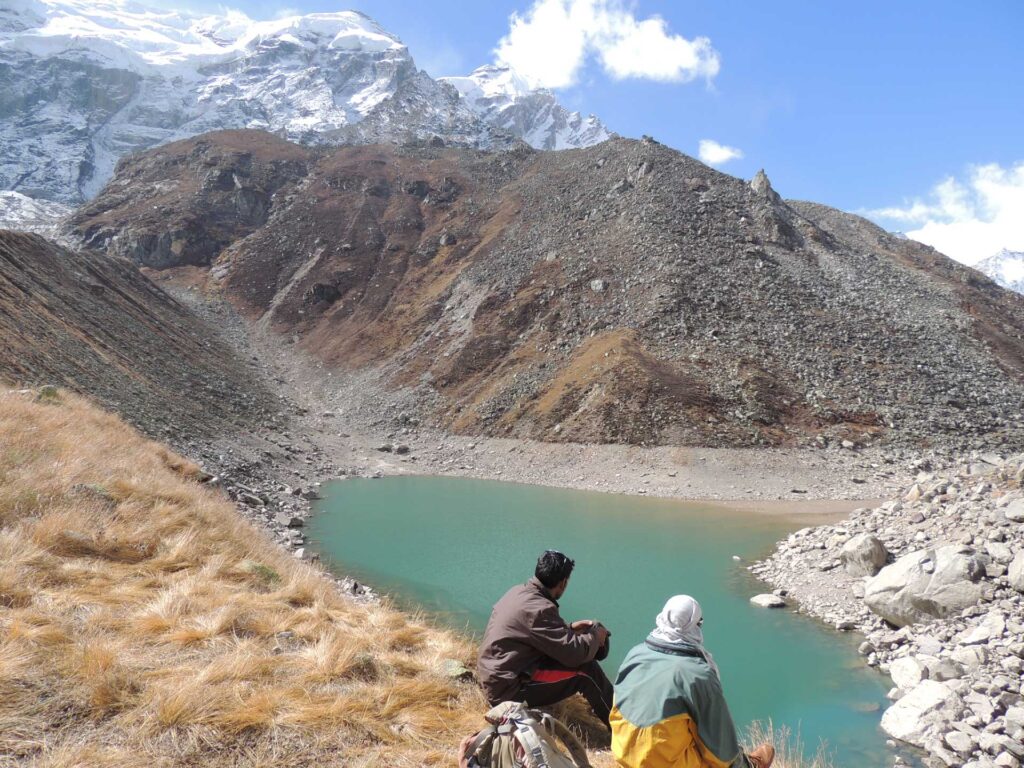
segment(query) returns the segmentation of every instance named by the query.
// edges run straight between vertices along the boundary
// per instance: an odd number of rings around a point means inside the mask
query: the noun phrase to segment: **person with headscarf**
[[[774,758],[774,748],[766,743],[749,753],[744,753],[739,744],[736,729],[725,700],[716,663],[704,646],[702,627],[703,617],[699,603],[687,594],[670,598],[656,620],[656,625],[645,641],[630,650],[620,667],[614,686],[614,704],[610,715],[613,757],[623,768],[769,768]]]

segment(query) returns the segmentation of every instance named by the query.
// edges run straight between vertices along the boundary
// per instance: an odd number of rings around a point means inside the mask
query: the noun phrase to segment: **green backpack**
[[[489,725],[475,735],[466,752],[469,768],[591,768],[585,750],[572,732],[560,721],[548,714],[529,708],[518,702],[505,702],[492,708],[485,717]],[[563,744],[568,754],[558,745],[558,740]]]

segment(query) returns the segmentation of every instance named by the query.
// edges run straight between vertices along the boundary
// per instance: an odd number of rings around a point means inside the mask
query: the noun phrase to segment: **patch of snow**
[[[1019,293],[1024,294],[1024,252],[1017,252],[1004,249],[998,253],[979,262],[975,267],[1003,287]]]
[[[73,211],[70,207],[54,202],[33,199],[17,192],[7,191],[0,191],[0,229],[32,232],[43,235],[52,239],[58,234],[60,221]]]

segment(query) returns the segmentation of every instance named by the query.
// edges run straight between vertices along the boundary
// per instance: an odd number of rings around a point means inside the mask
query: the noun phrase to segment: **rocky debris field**
[[[154,438],[166,440],[183,433],[206,438],[229,430],[248,429],[253,423],[268,422],[277,410],[256,363],[241,359],[219,337],[216,331],[142,275],[132,263],[101,253],[82,254],[56,245],[38,235],[0,230],[0,379],[15,386],[62,385],[83,394],[116,411]]]
[[[974,453],[968,460],[941,466],[921,458],[914,463],[916,478],[899,496],[874,509],[858,509],[843,523],[797,531],[779,545],[776,553],[750,570],[776,588],[775,595],[797,602],[800,609],[844,631],[855,630],[867,636],[859,649],[868,664],[893,677],[892,706],[883,714],[882,727],[891,737],[925,750],[930,765],[978,768],[1018,768],[1024,759],[1024,454]]]
[[[209,283],[253,322],[336,371],[372,373],[368,392],[384,391],[403,404],[396,427],[414,423],[461,434],[561,442],[731,447],[893,444],[913,448],[944,443],[1014,451],[1024,444],[1024,299],[925,246],[889,235],[863,219],[815,204],[783,201],[763,173],[750,183],[727,176],[652,140],[614,139],[586,149],[547,153],[522,148],[496,153],[423,145],[307,149],[258,132],[218,132],[155,149],[122,161],[112,182],[72,219],[71,236],[162,270],[190,264],[208,271]]]

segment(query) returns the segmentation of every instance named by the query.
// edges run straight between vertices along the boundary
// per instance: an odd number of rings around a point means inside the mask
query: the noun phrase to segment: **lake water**
[[[575,559],[576,567],[566,595],[560,601],[565,619],[599,618],[613,633],[612,652],[603,667],[612,679],[626,650],[644,639],[664,601],[675,593],[689,593],[703,604],[705,643],[718,662],[730,710],[741,729],[754,719],[771,720],[799,732],[808,752],[824,740],[838,767],[889,768],[893,758],[878,724],[890,681],[866,667],[856,654],[857,637],[835,633],[792,611],[758,609],[748,602],[752,595],[766,590],[744,570],[748,563],[771,552],[774,542],[808,523],[792,517],[760,515],[691,503],[457,478],[399,477],[375,480],[353,479],[327,485],[308,530],[312,546],[335,571],[356,577],[395,597],[402,605],[423,607],[457,628],[480,634],[494,602],[512,585],[530,578],[537,555],[545,549],[559,549]]]

